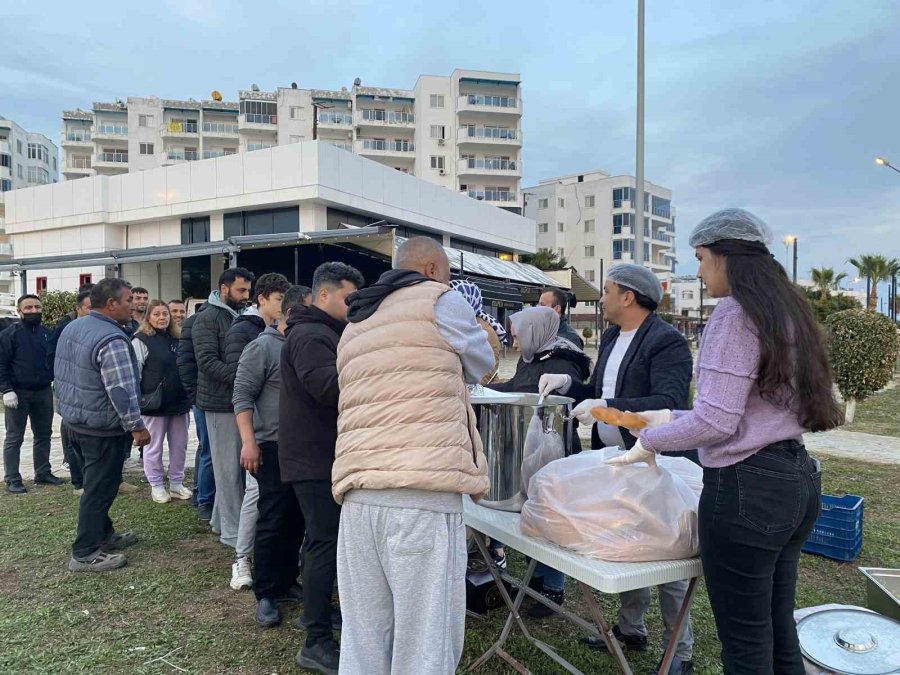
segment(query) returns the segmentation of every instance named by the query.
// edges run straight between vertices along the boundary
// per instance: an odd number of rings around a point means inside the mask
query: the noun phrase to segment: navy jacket
[[[687,341],[677,330],[654,313],[650,313],[638,330],[625,355],[620,367],[614,397],[605,399],[608,406],[624,411],[638,412],[663,409],[684,410],[689,408],[689,390],[693,366],[692,356]],[[604,371],[620,330],[616,325],[603,332],[598,349],[597,363],[590,381],[585,384],[574,381],[566,395],[572,397],[578,402],[591,398],[601,398]],[[637,440],[626,430],[622,429],[622,435],[627,447],[632,447]],[[592,447],[602,447],[595,426],[592,431]]]
[[[0,332],[0,393],[6,393],[17,390],[41,390],[49,386],[53,380],[53,363],[50,359],[51,347],[51,331],[43,325],[31,325],[20,321]]]

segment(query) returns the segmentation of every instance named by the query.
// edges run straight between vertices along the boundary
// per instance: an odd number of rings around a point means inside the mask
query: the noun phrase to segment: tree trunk
[[[857,401],[855,398],[849,398],[846,400],[845,419],[845,424],[852,424],[855,418],[855,414]]]

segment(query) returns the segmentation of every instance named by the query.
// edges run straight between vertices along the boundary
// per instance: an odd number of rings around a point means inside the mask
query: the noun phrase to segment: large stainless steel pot
[[[526,499],[522,484],[522,468],[525,440],[529,425],[535,415],[539,416],[544,431],[554,430],[562,437],[566,455],[570,452],[572,436],[575,432],[571,420],[566,420],[574,400],[564,396],[547,396],[539,406],[539,396],[535,394],[503,394],[495,397],[487,395],[473,397],[472,402],[478,416],[478,427],[486,455],[490,486],[487,496],[478,503],[483,506],[500,510],[519,512]]]

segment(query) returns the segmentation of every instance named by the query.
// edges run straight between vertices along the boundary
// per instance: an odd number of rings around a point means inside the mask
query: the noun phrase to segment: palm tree
[[[564,255],[560,255],[558,252],[551,250],[540,250],[533,255],[525,255],[521,256],[521,262],[532,265],[543,271],[561,270],[568,267],[568,262]]]
[[[899,262],[895,259],[889,259],[882,255],[869,254],[850,259],[849,263],[857,269],[860,276],[864,276],[867,281],[867,309],[874,311],[877,307],[877,284],[891,279],[891,271]]]
[[[828,297],[831,290],[837,290],[841,281],[847,277],[846,273],[835,273],[834,268],[813,268],[811,271],[812,280],[817,290],[819,290],[823,297]]]

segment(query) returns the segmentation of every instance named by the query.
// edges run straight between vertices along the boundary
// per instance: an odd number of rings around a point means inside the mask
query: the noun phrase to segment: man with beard
[[[192,341],[198,370],[196,400],[197,407],[204,412],[210,444],[216,491],[211,523],[213,531],[219,533],[221,542],[233,548],[236,544],[240,510],[243,498],[244,484],[239,461],[241,442],[233,411],[232,396],[236,365],[227,363],[225,356],[225,337],[234,320],[249,302],[254,275],[246,269],[238,267],[225,270],[219,277],[217,290],[210,294],[203,312],[199,313],[192,327]]]
[[[133,334],[137,329],[146,311],[149,300],[149,291],[145,288],[139,286],[132,289],[132,294],[133,298],[131,319],[126,325],[130,334]]]

